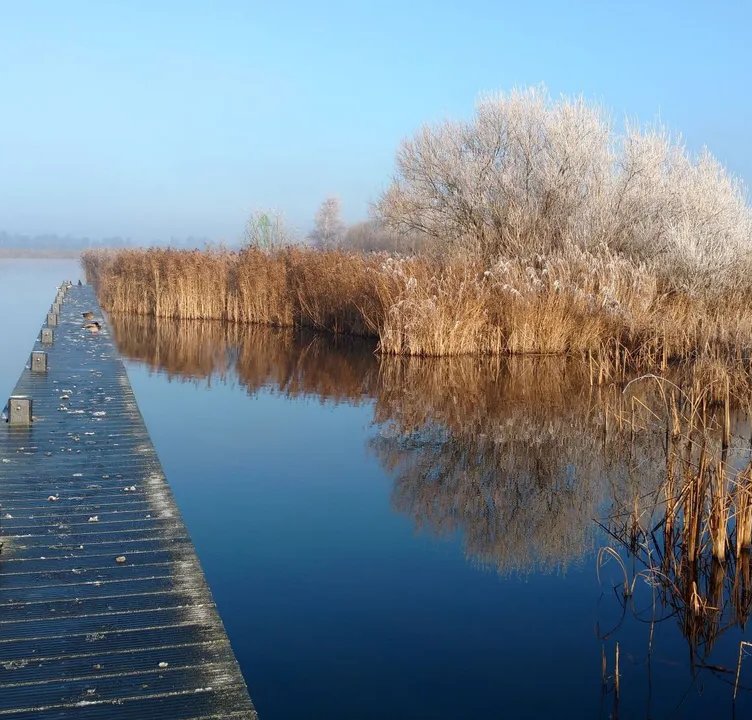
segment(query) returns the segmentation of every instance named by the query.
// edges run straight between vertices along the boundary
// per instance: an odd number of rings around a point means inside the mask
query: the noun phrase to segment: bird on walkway
[[[101,328],[101,324],[97,321],[90,322],[86,322],[83,327],[88,330],[92,333],[96,333],[100,332]]]
[[[93,312],[92,311],[88,311],[81,314],[83,315],[84,320],[93,320],[94,316]]]

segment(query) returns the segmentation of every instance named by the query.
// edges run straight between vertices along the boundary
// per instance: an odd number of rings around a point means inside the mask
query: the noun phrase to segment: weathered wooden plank
[[[0,718],[182,718],[199,720],[252,718],[256,715],[197,558],[138,409],[122,363],[106,328],[94,336],[82,328],[81,312],[98,309],[91,287],[70,287],[62,305],[51,342],[37,342],[33,350],[47,352],[23,372],[13,394],[32,397],[33,423],[29,426],[0,426],[0,534],[3,546],[0,556]]]
[[[213,687],[178,690],[162,694],[157,693],[116,699],[90,700],[83,699],[74,704],[31,707],[22,711],[12,710],[6,713],[0,712],[0,718],[8,717],[37,720],[63,720],[74,717],[78,720],[165,720],[230,720],[250,717],[246,712],[234,709],[242,704],[247,693],[244,686],[226,686],[218,688]]]

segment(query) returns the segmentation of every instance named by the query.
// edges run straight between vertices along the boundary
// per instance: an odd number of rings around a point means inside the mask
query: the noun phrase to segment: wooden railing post
[[[31,355],[31,371],[35,373],[43,373],[47,372],[48,366],[47,360],[48,358],[46,351],[33,351]]]
[[[17,395],[9,397],[8,408],[8,418],[9,424],[17,426],[30,425],[32,422],[32,409],[33,407],[32,398],[28,396]]]

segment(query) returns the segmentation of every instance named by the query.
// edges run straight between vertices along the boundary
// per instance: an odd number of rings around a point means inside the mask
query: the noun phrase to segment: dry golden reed
[[[400,257],[298,247],[267,250],[251,247],[239,251],[155,249],[87,252],[82,260],[88,279],[96,285],[102,305],[109,313],[306,327],[378,338],[380,353],[425,356],[476,354],[580,354],[595,362],[596,379],[602,381],[626,370],[665,370],[669,364],[691,361],[723,373],[731,366],[746,373],[752,344],[752,291],[741,287],[731,290],[681,290],[645,266],[621,256],[591,253],[574,248],[545,258],[501,260],[488,269],[475,263],[421,256]]]
[[[665,475],[648,494],[636,489],[631,500],[618,499],[603,526],[639,564],[618,561],[621,567],[632,565],[632,579],[623,582],[631,590],[639,576],[645,579],[653,599],[652,624],[675,617],[689,644],[691,663],[705,664],[717,639],[728,628],[746,623],[752,609],[750,566],[752,535],[752,513],[750,507],[749,414],[740,398],[733,397],[729,380],[718,383],[719,388],[702,387],[697,380],[686,382],[683,389],[663,378],[646,377],[629,384],[623,394],[629,398],[628,414],[617,419],[630,430],[636,448],[644,435],[661,429],[664,439]],[[659,389],[659,402],[644,403],[644,384],[648,383]],[[647,466],[636,458],[632,465],[642,475]]]

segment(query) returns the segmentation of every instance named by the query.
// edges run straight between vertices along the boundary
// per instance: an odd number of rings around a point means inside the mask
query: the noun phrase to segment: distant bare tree
[[[309,239],[315,246],[323,249],[338,247],[345,232],[345,226],[340,217],[341,210],[339,198],[335,197],[328,197],[320,206],[315,216],[314,227],[309,235]]]
[[[292,234],[286,226],[281,214],[274,211],[255,211],[250,217],[246,224],[244,240],[246,244],[269,250],[290,244],[293,240]]]

